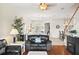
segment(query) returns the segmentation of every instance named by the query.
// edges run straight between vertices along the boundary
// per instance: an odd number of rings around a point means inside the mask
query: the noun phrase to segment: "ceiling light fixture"
[[[40,3],[40,9],[42,10],[46,10],[48,6],[48,4],[44,3]]]

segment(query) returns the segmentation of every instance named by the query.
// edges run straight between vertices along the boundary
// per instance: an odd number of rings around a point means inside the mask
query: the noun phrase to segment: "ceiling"
[[[12,8],[13,9],[18,13],[22,14],[23,15],[27,15],[27,17],[39,18],[38,17],[40,18],[41,17],[47,17],[60,18],[71,18],[71,17],[75,11],[79,4],[75,3],[48,3],[48,7],[46,11],[45,9],[44,11],[39,8],[39,3],[11,3],[7,4],[9,3],[3,3],[5,4],[0,4],[0,6],[5,8],[6,7],[7,9],[7,6],[10,10]]]

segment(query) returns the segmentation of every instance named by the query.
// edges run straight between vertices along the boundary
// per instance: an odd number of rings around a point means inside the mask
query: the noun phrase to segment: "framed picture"
[[[59,29],[60,27],[60,25],[56,25],[56,29]]]

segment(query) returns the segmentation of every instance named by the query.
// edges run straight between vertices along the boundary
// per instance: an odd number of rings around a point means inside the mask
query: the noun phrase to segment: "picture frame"
[[[56,25],[56,29],[59,29],[60,27],[60,25]]]

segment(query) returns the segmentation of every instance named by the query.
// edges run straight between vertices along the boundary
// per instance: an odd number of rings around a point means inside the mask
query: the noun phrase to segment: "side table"
[[[22,56],[25,51],[25,42],[23,41],[17,41],[14,43],[12,43],[8,44],[8,46],[12,45],[10,46],[14,45],[18,45],[19,46],[20,44],[21,48],[21,54]]]

